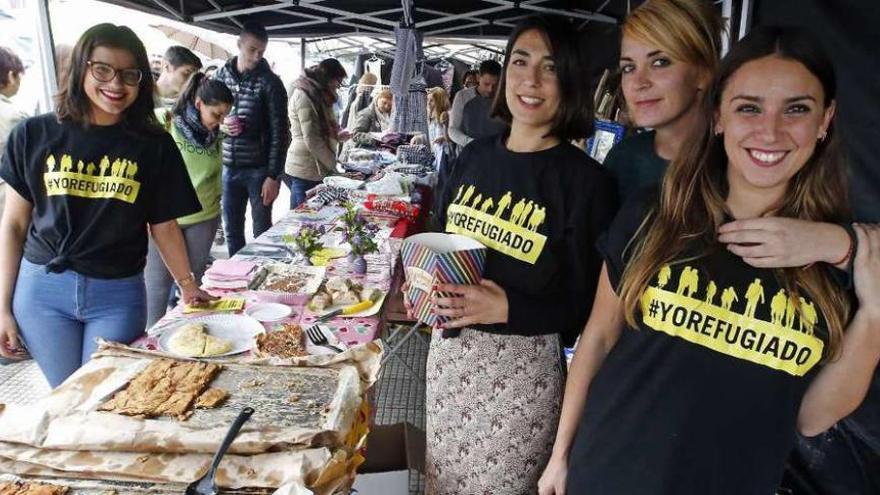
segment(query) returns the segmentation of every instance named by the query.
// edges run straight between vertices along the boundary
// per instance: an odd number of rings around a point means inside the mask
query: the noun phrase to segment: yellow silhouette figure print
[[[685,297],[690,297],[698,291],[699,276],[698,271],[692,267],[686,266],[683,270],[680,276],[677,290],[677,294],[687,296]]]
[[[664,264],[661,268],[658,275],[658,287],[662,289],[667,285],[671,277],[672,273],[671,268],[668,264]]]
[[[721,305],[722,309],[730,311],[733,303],[738,301],[738,297],[733,287],[728,287],[722,292],[721,301]]]
[[[523,211],[522,215],[517,223],[520,227],[526,224],[528,219],[531,214],[534,207],[535,206],[533,201],[529,200],[525,207],[524,211]]]
[[[546,207],[535,207],[531,217],[528,223],[528,227],[532,232],[536,232],[539,227],[544,221],[546,217]]]
[[[107,156],[104,156],[100,162],[99,165],[100,175],[102,176],[106,175],[106,172],[109,167],[110,169],[110,164],[109,160]]]
[[[509,220],[511,223],[518,224],[526,204],[524,199],[522,199],[513,207],[511,215]]]
[[[491,208],[494,206],[494,202],[492,198],[487,198],[480,207],[480,210],[485,213]]]
[[[455,204],[460,200],[464,190],[465,186],[466,185],[461,185],[458,190],[455,198],[452,203]]]
[[[121,162],[118,158],[112,162],[111,169],[111,176],[119,176],[120,174],[120,169],[122,166]]]
[[[482,199],[482,194],[478,194],[471,204],[471,208],[477,208],[478,204],[479,205],[483,198]]]
[[[500,218],[504,212],[510,205],[512,201],[512,195],[509,190],[499,201],[497,208],[493,217]]]
[[[818,321],[818,315],[815,307],[812,302],[808,302],[802,297],[799,297],[801,314],[800,321],[800,329],[803,333],[805,329],[811,336],[814,332],[814,328]]]
[[[786,309],[788,300],[784,289],[780,289],[773,297],[770,304],[771,310],[771,323],[775,325],[782,325],[786,315]]]
[[[138,166],[136,163],[126,160],[125,159],[125,163],[127,163],[127,167],[125,175],[129,180],[133,179],[136,175],[138,170]]]
[[[745,295],[747,303],[744,315],[750,318],[754,318],[758,303],[763,304],[765,301],[765,297],[763,288],[761,284],[761,280],[756,278],[749,286]]]
[[[61,161],[60,172],[72,172],[73,167],[72,158],[68,155],[62,155]]]
[[[707,287],[705,302],[709,304],[714,304],[713,301],[717,291],[717,287],[714,281],[710,281]]]
[[[86,173],[89,175],[95,175],[96,167],[94,163],[90,161],[86,167]]]
[[[82,174],[83,170],[85,166],[84,162],[81,160],[79,160],[76,166],[77,170],[77,173]]]
[[[57,163],[55,157],[51,154],[47,157],[46,162],[47,168],[47,172],[53,172]]]
[[[462,201],[458,204],[465,205],[465,207],[468,203],[475,190],[474,185],[470,185],[465,191],[464,195],[461,200]]]
[[[785,320],[784,325],[788,328],[794,328],[794,320],[797,310],[795,305],[795,301],[793,297],[787,298]]]

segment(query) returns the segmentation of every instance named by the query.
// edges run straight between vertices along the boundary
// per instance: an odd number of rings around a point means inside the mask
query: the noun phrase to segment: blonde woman
[[[427,106],[429,134],[428,138],[432,145],[445,144],[448,140],[449,112],[451,105],[447,92],[441,87],[430,88],[428,92]]]
[[[721,64],[715,83],[708,87],[691,138],[668,168],[660,193],[636,198],[622,210],[600,244],[604,264],[594,304],[570,370],[553,455],[539,483],[539,493],[638,493],[644,495],[706,493],[725,495],[774,493],[782,476],[784,460],[795,441],[795,429],[808,436],[822,432],[855,409],[864,398],[880,353],[880,228],[854,225],[858,245],[853,276],[859,309],[852,311],[851,295],[837,284],[825,264],[793,269],[769,269],[752,266],[717,241],[721,224],[729,219],[750,219],[770,215],[817,222],[839,222],[847,220],[845,165],[833,127],[836,89],[833,66],[812,38],[793,28],[760,28],[736,45]],[[853,244],[839,261],[843,265],[853,254]]]
[[[350,91],[347,105],[341,120],[341,127],[346,128],[354,123],[358,113],[369,106],[372,101],[372,94],[378,81],[378,77],[374,73],[366,72],[360,78],[357,85],[352,87]]]
[[[649,0],[630,14],[622,27],[619,70],[621,77],[621,87],[631,119],[636,127],[652,129],[625,139],[610,151],[604,163],[617,181],[619,194],[622,199],[646,186],[658,184],[670,160],[675,158],[697,121],[700,104],[717,69],[722,28],[722,20],[713,5],[702,0]]]

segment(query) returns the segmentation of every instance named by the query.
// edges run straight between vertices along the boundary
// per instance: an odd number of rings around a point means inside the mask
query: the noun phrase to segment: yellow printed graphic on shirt
[[[800,296],[796,302],[781,288],[770,300],[769,308],[770,322],[757,318],[756,313],[760,305],[767,304],[762,279],[755,278],[744,290],[726,286],[721,293],[719,304],[714,303],[718,288],[713,280],[707,283],[703,295],[699,294],[699,271],[687,265],[681,271],[675,290],[669,284],[672,274],[669,265],[664,265],[658,274],[656,286],[647,288],[641,299],[643,323],[653,329],[730,356],[798,376],[803,376],[821,360],[825,343],[813,334],[818,321],[818,314],[814,303]],[[795,328],[795,316],[799,322]]]
[[[122,158],[117,158],[112,161],[105,155],[96,166],[94,162],[85,163],[81,160],[76,161],[69,155],[65,154],[57,161],[54,155],[49,155],[46,160],[46,171],[44,175],[44,182],[48,196],[72,196],[97,199],[115,199],[129,203],[134,203],[138,196],[141,183],[137,180],[138,168],[138,163]]]
[[[465,235],[479,241],[488,247],[521,261],[531,264],[535,263],[543,250],[547,240],[546,236],[536,232],[546,219],[546,207],[524,197],[514,204],[510,190],[498,199],[482,195],[473,185],[461,185],[452,203],[447,208],[446,232]],[[508,208],[511,212],[504,218]]]

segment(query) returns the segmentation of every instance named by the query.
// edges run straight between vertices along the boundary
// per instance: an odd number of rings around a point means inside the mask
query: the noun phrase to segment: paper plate
[[[368,309],[356,313],[344,315],[342,313],[334,318],[362,318],[376,315],[381,309],[387,295],[386,291],[382,291],[381,297]],[[317,316],[322,316],[335,310],[350,306],[348,305],[333,305],[321,311],[316,311],[311,308],[311,302],[307,307],[308,311]]]
[[[226,353],[212,357],[228,356],[248,351],[254,347],[254,336],[265,331],[261,323],[252,317],[244,315],[229,315],[215,314],[181,320],[176,326],[165,331],[159,338],[159,347],[166,352],[183,357],[191,356],[183,356],[172,351],[169,345],[169,339],[186,324],[193,323],[203,323],[207,325],[207,330],[210,335],[232,341],[233,349]]]
[[[281,320],[285,318],[291,314],[292,310],[290,307],[283,304],[275,303],[258,303],[256,304],[248,305],[245,311],[246,314],[261,322],[273,322]]]
[[[315,252],[310,260],[314,266],[325,266],[329,260],[340,258],[347,256],[350,251],[340,247],[334,247],[332,248],[324,248]]]

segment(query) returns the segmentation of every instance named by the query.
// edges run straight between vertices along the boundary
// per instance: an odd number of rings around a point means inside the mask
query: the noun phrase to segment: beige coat
[[[303,90],[296,88],[289,99],[288,108],[288,114],[291,126],[292,142],[288,150],[285,168],[287,174],[298,178],[313,181],[321,181],[325,176],[336,174],[336,155],[337,141],[331,137],[322,135],[317,111],[314,105]],[[327,114],[332,116],[332,109],[328,105],[326,109]]]

